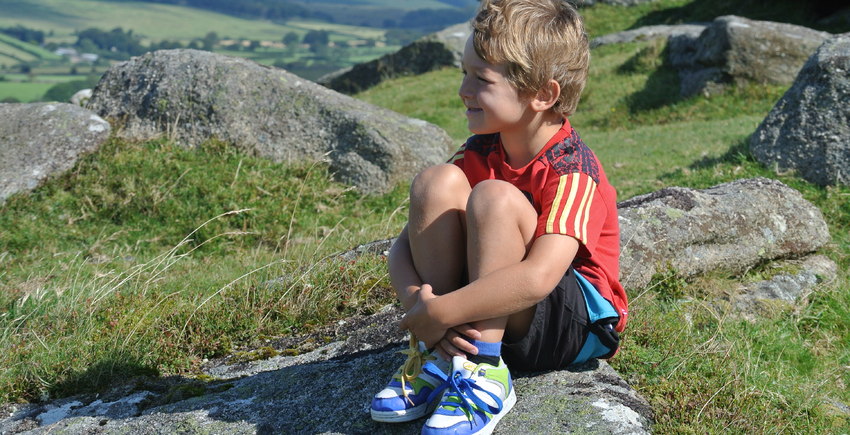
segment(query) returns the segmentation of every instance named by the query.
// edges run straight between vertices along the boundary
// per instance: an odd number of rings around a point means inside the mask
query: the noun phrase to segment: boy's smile
[[[520,122],[525,118],[528,107],[528,100],[521,98],[517,90],[505,77],[505,65],[495,65],[487,63],[477,55],[470,37],[467,41],[462,60],[462,65],[464,76],[459,91],[459,95],[467,109],[466,114],[468,121],[468,127],[471,132],[477,134],[504,133],[528,122]]]

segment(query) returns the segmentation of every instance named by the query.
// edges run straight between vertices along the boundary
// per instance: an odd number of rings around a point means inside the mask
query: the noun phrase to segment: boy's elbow
[[[546,270],[540,270],[535,273],[533,271],[532,277],[527,288],[529,297],[538,302],[546,298],[557,285],[563,275]]]

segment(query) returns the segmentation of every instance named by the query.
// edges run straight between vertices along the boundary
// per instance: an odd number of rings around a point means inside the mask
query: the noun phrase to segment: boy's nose
[[[471,97],[471,93],[469,88],[467,78],[468,80],[468,76],[464,76],[461,82],[461,84],[458,90],[458,95],[459,95],[461,99],[466,99]]]

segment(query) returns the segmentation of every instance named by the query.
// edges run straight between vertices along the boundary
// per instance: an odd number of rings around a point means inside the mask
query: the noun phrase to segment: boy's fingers
[[[462,324],[454,327],[453,329],[458,333],[468,338],[476,340],[481,338],[481,333],[468,324]]]
[[[420,298],[425,297],[429,297],[433,296],[433,288],[428,284],[423,284],[420,288]]]
[[[447,360],[450,360],[452,356],[466,356],[463,352],[454,346],[448,340],[444,339],[438,343],[437,347],[439,352],[448,356]]]
[[[478,349],[468,341],[464,335],[459,334],[456,327],[446,333],[446,338],[453,347],[461,352],[468,354],[474,355],[478,353]]]

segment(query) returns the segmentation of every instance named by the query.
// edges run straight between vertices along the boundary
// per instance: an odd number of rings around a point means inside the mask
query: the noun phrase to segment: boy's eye
[[[486,83],[490,83],[490,81],[486,79],[481,76],[476,76],[479,81]]]

